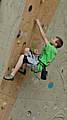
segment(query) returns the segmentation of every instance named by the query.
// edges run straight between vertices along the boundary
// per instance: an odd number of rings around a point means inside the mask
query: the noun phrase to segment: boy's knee
[[[24,53],[28,53],[30,49],[31,48],[25,48]]]
[[[24,57],[23,53],[20,57],[22,60]]]

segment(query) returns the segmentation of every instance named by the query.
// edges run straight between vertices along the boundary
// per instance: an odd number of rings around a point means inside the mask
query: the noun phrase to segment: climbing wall
[[[24,47],[24,43],[26,42],[27,46],[34,47],[38,47],[37,45],[41,43],[41,37],[37,27],[34,23],[34,20],[37,18],[39,18],[44,29],[44,30],[46,29],[47,30],[49,24],[56,9],[58,1],[56,0],[47,1],[45,0],[37,0],[39,1],[33,0],[25,0],[27,1],[22,0],[18,1],[18,0],[15,1],[11,0],[10,1],[6,0],[4,2],[2,1],[4,0],[0,1],[0,79],[2,79],[4,74],[9,71],[11,71],[11,68],[14,67],[17,62],[18,58],[23,51]],[[54,5],[53,6],[53,7],[50,6]]]
[[[35,1],[37,0],[27,0],[25,6],[24,11],[22,17],[23,15],[18,31],[18,33],[14,42],[11,52],[9,61],[7,66],[9,71],[10,71],[12,67],[14,67],[17,62],[18,59],[20,55],[23,51],[24,47],[25,48],[24,44],[26,41],[26,46],[29,47],[34,47],[32,48],[41,47],[38,45],[40,45],[42,41],[41,39],[42,39],[39,32],[34,20],[37,18],[39,18],[43,27],[44,31],[45,29],[47,30],[49,24],[56,9],[58,1],[56,0],[51,0],[50,2],[45,0],[41,0]],[[53,6],[53,7],[50,6],[54,5]]]
[[[5,71],[7,65],[6,64],[8,63],[9,57],[10,56],[12,47],[17,34],[19,25],[21,20],[22,15],[25,3],[25,1],[23,0],[18,1],[18,0],[15,1],[13,0],[8,1],[10,0],[1,0],[0,3],[0,79],[2,79],[4,71]]]
[[[56,58],[53,63],[49,66],[48,71],[48,78],[45,82],[45,80],[41,80],[37,79],[36,74],[35,74],[31,72],[28,75],[29,77],[30,78],[25,81],[24,81],[20,90],[20,92],[11,113],[10,112],[9,120],[11,119],[18,120],[18,119],[23,120],[67,120],[67,0],[61,0],[59,4],[56,12],[51,22],[48,29],[47,34],[49,38],[52,36],[57,35],[61,37],[63,39],[64,45],[61,49],[58,50],[58,54],[57,54]],[[35,80],[32,79],[35,78]],[[17,114],[18,112],[18,116]]]
[[[6,24],[8,20],[7,18],[5,24],[5,19],[2,21],[4,16],[3,16],[2,12],[3,8],[7,4],[6,0],[3,4],[3,2],[0,3],[0,10],[1,8],[0,15],[1,13],[0,19],[0,28],[2,31],[3,32],[0,31],[1,38],[3,38],[1,41],[0,39],[1,45],[0,49],[4,51],[1,52],[0,50],[1,57],[0,62],[2,66],[0,70],[2,70],[2,68],[6,70],[8,69],[10,71],[11,68],[15,65],[17,61],[19,56],[23,50],[25,46],[24,47],[24,42],[28,43],[27,44],[27,46],[35,47],[39,47],[39,50],[42,42],[42,41],[41,37],[39,33],[38,28],[35,24],[34,26],[34,19],[39,18],[41,22],[43,28],[45,32],[47,31],[47,34],[50,40],[51,35],[52,36],[57,35],[63,38],[64,44],[64,45],[58,52],[58,54],[54,62],[49,66],[48,71],[49,75],[47,80],[45,81],[41,81],[37,80],[36,75],[35,75],[31,72],[30,71],[27,77],[26,75],[26,81],[23,81],[20,91],[15,104],[9,117],[9,120],[13,119],[16,120],[63,120],[67,120],[67,40],[67,0],[61,0],[59,1],[60,3],[56,0],[52,0],[48,1],[48,0],[37,1],[33,0],[29,1],[27,0],[25,4],[24,10],[22,15],[21,18],[23,18],[18,20],[22,22],[19,22],[18,29],[16,28],[17,31],[12,32],[12,29],[10,33],[10,35],[16,33],[14,37],[16,38],[14,38],[10,37],[11,42],[9,41],[8,43],[7,39],[8,33],[6,29],[7,28]],[[3,104],[1,107],[1,117],[4,119],[7,114],[6,115],[2,114],[4,113],[5,109],[7,111],[6,108],[8,109],[10,105],[14,103],[12,100],[15,100],[17,90],[16,86],[20,87],[17,85],[21,83],[19,82],[22,81],[23,77],[24,76],[20,75],[16,78],[17,81],[8,82],[4,82],[5,86],[4,88],[4,85],[0,95],[1,96],[3,96],[5,94],[4,101],[5,99],[7,106],[6,104],[4,110],[3,108]],[[3,22],[4,23],[4,26],[2,26],[3,24],[1,24]],[[56,7],[57,9],[56,13],[55,13]],[[7,85],[7,83],[11,84],[9,85]],[[57,3],[58,3],[58,7],[57,8]],[[8,3],[8,7],[9,9],[9,5]],[[5,60],[4,58],[6,58],[6,62]],[[12,2],[14,3],[13,5],[16,3]],[[1,29],[5,28],[4,29],[4,30]],[[47,29],[47,27],[48,28],[48,32]],[[32,79],[35,78],[35,80]],[[8,113],[9,112],[5,112],[6,113]],[[19,77],[22,76],[21,78]],[[4,43],[3,41],[4,39]],[[3,61],[2,59],[3,57]],[[6,64],[6,68],[5,66]]]

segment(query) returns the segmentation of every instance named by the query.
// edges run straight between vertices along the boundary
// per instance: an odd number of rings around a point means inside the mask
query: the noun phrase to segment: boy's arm
[[[36,19],[36,22],[38,26],[40,31],[45,44],[48,44],[48,40],[44,31],[43,30],[41,25],[38,19]]]

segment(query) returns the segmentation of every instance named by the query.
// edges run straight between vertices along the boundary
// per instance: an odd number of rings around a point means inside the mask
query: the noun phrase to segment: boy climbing
[[[39,54],[37,49],[34,50],[33,55],[32,52],[29,48],[25,48],[25,51],[23,55],[21,55],[15,67],[12,71],[10,75],[6,75],[5,74],[4,79],[9,80],[13,80],[15,75],[17,72],[21,67],[23,64],[23,72],[21,73],[25,74],[26,72],[26,68],[27,64],[30,64],[34,66],[34,68],[32,70],[35,72],[39,73],[39,77],[40,75],[41,79],[46,80],[47,72],[46,67],[47,69],[47,67],[54,59],[57,53],[57,48],[59,48],[63,46],[63,42],[61,38],[57,36],[50,39],[52,40],[49,42],[47,37],[46,36],[46,35],[43,30],[41,25],[38,19],[36,20],[36,24],[37,24],[43,39],[44,45],[42,48],[40,55]],[[35,69],[36,68],[38,69]]]

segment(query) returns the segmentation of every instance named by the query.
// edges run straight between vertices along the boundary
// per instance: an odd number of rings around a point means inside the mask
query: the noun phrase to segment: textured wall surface
[[[34,25],[34,19],[39,18],[44,29],[45,29],[46,26],[46,30],[49,24],[55,11],[57,4],[57,0],[46,1],[46,0],[28,0],[10,0],[11,1],[6,0],[2,0],[0,3],[0,80],[3,76],[3,75],[8,68],[9,68],[9,72],[13,66],[14,67],[22,50],[23,46],[23,43],[26,42],[28,48],[28,46],[37,47],[37,45],[41,43],[40,38],[41,40],[40,34],[37,27],[35,26]],[[21,33],[20,37],[17,38],[17,36],[19,32],[20,29]],[[53,7],[50,6],[54,5],[53,6]]]
[[[54,14],[57,7],[58,0],[57,2],[57,0],[53,0],[49,1],[44,0],[44,3],[43,0],[36,0],[38,1],[34,0],[27,0],[25,5],[25,9],[24,10],[22,19],[19,29],[21,31],[21,35],[20,37],[15,39],[15,42],[12,48],[12,53],[14,54],[11,54],[8,64],[8,67],[11,69],[17,62],[18,58],[20,54],[23,49],[23,43],[25,42],[27,43],[27,47],[29,47],[29,46],[34,48],[35,47],[41,47],[39,46],[42,42],[42,39],[39,31],[37,25],[34,24],[34,20],[37,18],[39,18],[40,21],[43,26],[44,31],[46,26],[46,31],[52,18]],[[30,8],[32,5],[32,9],[30,9]],[[53,7],[50,6],[54,5],[53,6]],[[30,10],[29,12],[29,8]]]
[[[9,120],[13,119],[20,120],[45,120],[43,119],[50,120],[55,120],[64,119],[64,112],[67,112],[62,110],[65,108],[67,110],[67,108],[64,106],[67,105],[65,97],[66,97],[66,93],[67,87],[66,80],[63,80],[63,76],[66,79],[66,53],[66,44],[65,44],[65,48],[63,47],[59,53],[57,58],[51,66],[49,66],[49,73],[48,80],[46,81],[41,81],[37,80],[36,76],[30,71],[27,72],[26,76],[24,76],[18,72],[15,77],[14,81],[7,81],[3,80],[1,85],[0,88],[0,119],[3,120],[7,120],[7,116],[9,115],[10,110],[11,110],[14,103],[15,103],[15,105],[9,117],[10,117]],[[57,9],[57,6],[58,0],[27,0],[23,5],[22,0],[13,0],[13,4],[11,6],[13,6],[13,9],[10,7],[11,0],[9,0],[8,5],[7,4],[7,0],[3,0],[0,4],[0,81],[3,75],[2,72],[8,72],[7,69],[9,66],[9,71],[16,63],[20,54],[23,49],[23,44],[26,40],[27,46],[27,47],[30,46],[35,47],[39,47],[39,50],[42,42],[41,36],[37,26],[35,25],[34,27],[34,19],[39,18],[41,23],[43,26],[44,30],[48,28],[48,35],[49,39],[53,34],[59,34],[64,38],[64,42],[66,43],[66,35],[67,37],[66,31],[67,11],[67,5],[66,7],[67,0],[61,0],[60,4]],[[51,82],[55,85],[50,89],[48,86]],[[30,110],[32,114],[31,116],[27,116],[28,110]],[[21,31],[21,36],[17,38],[17,36],[20,29]],[[60,65],[59,70],[56,65],[57,61],[58,61],[58,65]],[[20,88],[21,85],[21,89],[18,97],[17,94]],[[29,11],[29,8],[32,4],[32,9],[33,10]],[[20,16],[18,13],[17,15],[18,11],[17,6],[20,10],[19,9]],[[63,11],[64,9],[64,18],[61,11]],[[65,54],[64,57],[60,54]],[[23,6],[25,4],[24,8],[24,12],[23,10]],[[55,12],[56,8],[57,10],[56,15]],[[8,14],[9,16],[10,19],[8,19]],[[4,109],[3,108],[3,104],[4,106],[5,104]],[[63,72],[62,76],[61,72]],[[34,78],[35,80],[32,79]],[[17,96],[17,101],[16,99]]]
[[[56,58],[53,63],[49,66],[48,71],[48,78],[45,82],[45,80],[38,79],[37,81],[37,78],[32,72],[28,74],[29,78],[27,78],[27,80],[22,83],[22,87],[21,88],[18,96],[13,108],[11,112],[8,120],[12,119],[17,120],[52,120],[67,120],[67,0],[61,0],[59,5],[58,6],[56,13],[53,18],[51,23],[48,29],[48,30],[47,34],[49,38],[52,36],[56,35],[60,36],[63,40],[64,44],[64,46],[58,50],[58,54],[57,54]],[[35,80],[32,79],[34,78]],[[52,84],[54,85],[51,85]]]
[[[0,3],[0,79],[2,75],[2,72],[4,68],[5,63],[8,61],[11,51],[12,46],[17,33],[18,28],[20,23],[23,11],[24,5],[24,0],[18,0],[20,1],[16,0],[2,0]]]

